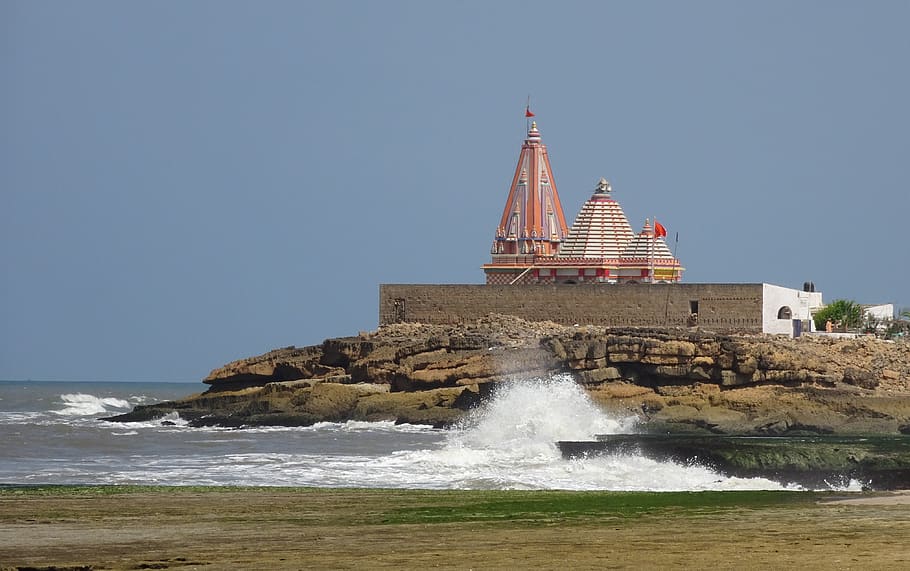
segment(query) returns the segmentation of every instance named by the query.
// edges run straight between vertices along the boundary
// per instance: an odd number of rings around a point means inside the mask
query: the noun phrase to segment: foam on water
[[[124,411],[129,410],[131,406],[129,402],[122,399],[111,397],[99,397],[89,394],[78,393],[74,394],[61,394],[60,398],[65,406],[62,410],[56,410],[50,411],[56,414],[64,416],[89,416],[109,413],[113,411]]]
[[[185,485],[252,485],[450,489],[690,490],[781,489],[780,485],[770,480],[727,478],[701,466],[687,466],[630,455],[598,456],[582,459],[563,459],[555,443],[560,440],[587,440],[598,434],[635,432],[636,418],[611,416],[600,410],[569,375],[506,383],[456,427],[446,430],[388,422],[319,423],[309,427],[193,428],[175,413],[153,421],[124,424],[101,422],[100,417],[128,410],[138,394],[132,388],[114,396],[97,396],[83,392],[52,393],[41,407],[23,408],[0,415],[0,423],[12,426],[0,447],[0,458],[5,454],[12,460],[0,465],[0,482],[37,483],[123,483]]]
[[[414,433],[436,432],[440,430],[426,425],[417,425],[405,423],[398,424],[393,421],[380,421],[376,422],[358,421],[347,421],[342,423],[328,422],[321,422],[308,427],[302,428],[317,431],[322,431],[337,430],[350,433],[367,432]]]
[[[382,473],[388,482],[397,473],[407,473],[412,486],[495,489],[601,489],[624,490],[676,490],[781,488],[769,480],[726,478],[704,467],[658,462],[637,456],[603,456],[577,460],[564,460],[556,445],[558,440],[587,440],[601,434],[630,432],[636,425],[635,417],[614,418],[601,411],[569,375],[558,375],[550,378],[519,381],[506,385],[450,433],[441,449],[408,452],[374,460],[371,472],[378,478]]]
[[[510,382],[499,389],[488,402],[471,413],[452,433],[448,443],[450,447],[468,447],[529,452],[554,451],[556,440],[580,440],[593,438],[597,434],[628,433],[638,421],[635,417],[613,418],[606,415],[593,403],[577,383],[568,375],[556,375],[552,377]]]
[[[603,456],[574,460],[563,459],[555,443],[559,440],[592,439],[596,434],[628,432],[634,428],[636,419],[609,417],[593,404],[582,389],[569,376],[558,376],[546,379],[533,379],[506,384],[456,428],[444,432],[387,423],[322,423],[303,429],[282,429],[303,438],[302,447],[312,438],[342,440],[350,445],[367,440],[403,445],[403,438],[422,434],[439,437],[437,446],[395,450],[381,454],[369,443],[340,452],[327,447],[311,452],[286,448],[268,452],[256,451],[254,434],[266,435],[250,431],[209,431],[210,437],[188,441],[197,444],[234,448],[219,455],[142,459],[142,465],[125,470],[111,470],[105,480],[114,483],[139,482],[199,484],[282,485],[448,489],[559,489],[582,490],[682,490],[781,489],[780,484],[764,479],[726,478],[702,466],[686,466],[634,456]]]
[[[87,426],[93,424],[94,420],[100,417],[126,412],[136,405],[163,401],[160,397],[141,393],[137,394],[131,389],[124,394],[112,395],[111,385],[117,383],[107,383],[101,396],[94,392],[51,392],[46,389],[63,383],[52,382],[42,383],[25,383],[21,385],[8,382],[0,384],[0,390],[6,390],[13,398],[0,399],[0,425],[75,426]],[[72,385],[90,385],[90,383],[72,383]]]

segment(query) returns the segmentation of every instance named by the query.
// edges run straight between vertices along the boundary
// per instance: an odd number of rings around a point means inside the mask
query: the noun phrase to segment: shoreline
[[[855,497],[842,499],[832,500],[825,502],[835,505],[910,505],[910,490],[895,490],[884,492],[877,492],[869,494],[864,494],[860,497]]]
[[[487,491],[372,489],[113,486],[0,487],[0,569],[34,567],[127,569],[146,568],[192,569],[404,568],[505,568],[523,564],[537,567],[674,566],[718,568],[772,566],[902,568],[910,561],[910,491],[879,493],[839,492],[633,492]]]

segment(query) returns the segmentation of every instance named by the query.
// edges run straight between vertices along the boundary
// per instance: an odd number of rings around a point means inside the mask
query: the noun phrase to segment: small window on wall
[[[698,300],[690,300],[689,304],[690,306],[690,314],[698,314],[699,310],[699,304]]]
[[[792,311],[788,306],[784,306],[779,309],[777,316],[778,319],[782,319],[789,320],[792,318]]]

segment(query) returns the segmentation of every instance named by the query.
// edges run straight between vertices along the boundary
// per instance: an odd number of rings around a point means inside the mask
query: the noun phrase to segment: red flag
[[[666,237],[667,233],[666,228],[660,223],[655,219],[654,224],[654,231],[656,237]]]
[[[536,115],[532,112],[531,112],[528,105],[526,108],[525,116],[528,117],[533,117]]]

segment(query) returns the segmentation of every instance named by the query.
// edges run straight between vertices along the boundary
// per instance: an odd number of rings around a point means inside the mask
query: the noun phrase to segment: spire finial
[[[609,182],[603,177],[601,177],[597,184],[595,189],[595,193],[600,193],[607,194],[611,192],[612,188]]]

